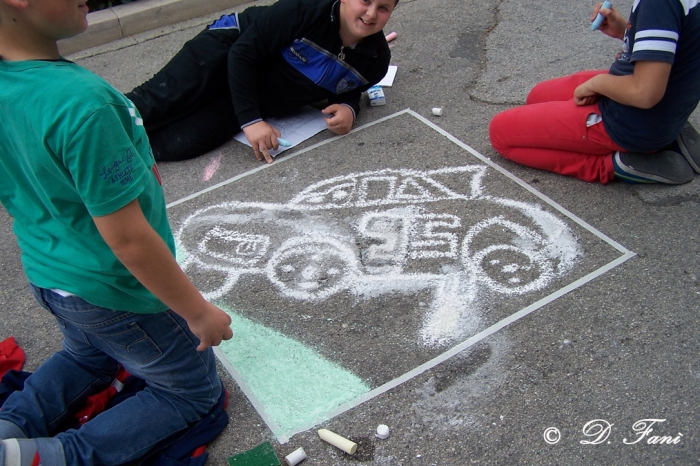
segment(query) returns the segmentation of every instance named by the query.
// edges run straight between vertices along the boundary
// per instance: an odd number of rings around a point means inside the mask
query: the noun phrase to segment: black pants
[[[151,79],[126,94],[138,109],[142,117],[156,160],[161,161],[178,161],[197,157],[225,143],[241,130],[235,115],[228,83],[227,60],[229,49],[240,34],[236,29],[211,31],[207,29],[188,41],[178,53]]]

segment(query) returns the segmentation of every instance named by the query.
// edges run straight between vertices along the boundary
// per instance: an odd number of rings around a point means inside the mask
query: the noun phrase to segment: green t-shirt
[[[174,242],[167,218],[162,187],[148,139],[138,112],[130,101],[101,78],[73,63],[64,61],[0,61],[0,200],[14,220],[13,228],[21,250],[22,263],[28,280],[36,286],[70,292],[97,306],[138,313],[153,313],[165,310],[166,306],[138,282],[116,257],[98,232],[92,218],[113,213],[137,198],[146,218],[174,253]]]

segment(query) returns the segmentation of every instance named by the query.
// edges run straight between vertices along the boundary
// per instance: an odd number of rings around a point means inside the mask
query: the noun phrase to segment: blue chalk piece
[[[599,28],[605,18],[602,14],[598,13],[598,14],[595,19],[591,25],[591,30],[594,31]],[[612,5],[609,1],[605,0],[601,7],[601,8],[610,9]]]
[[[291,146],[291,144],[288,140],[281,138],[277,138],[277,141],[280,146],[289,147]]]

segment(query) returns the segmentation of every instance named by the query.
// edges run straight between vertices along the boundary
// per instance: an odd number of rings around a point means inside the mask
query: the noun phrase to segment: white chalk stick
[[[441,116],[442,114],[442,108],[432,108],[432,114],[436,116]]]
[[[320,429],[318,433],[321,439],[333,445],[351,455],[355,453],[357,449],[357,444],[354,442],[326,429]]]
[[[301,447],[296,450],[285,457],[285,463],[289,466],[294,466],[298,464],[307,458],[306,454],[302,447]]]

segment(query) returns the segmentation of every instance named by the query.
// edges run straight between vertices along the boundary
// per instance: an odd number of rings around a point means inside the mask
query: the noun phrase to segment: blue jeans
[[[199,341],[190,331],[184,319],[171,311],[154,314],[139,314],[112,310],[91,305],[77,296],[63,297],[51,291],[31,286],[32,292],[40,304],[53,314],[63,335],[63,349],[52,356],[26,380],[24,390],[11,394],[0,411],[0,439],[4,436],[3,427],[16,426],[28,437],[36,440],[43,465],[119,465],[145,456],[155,445],[198,421],[215,406],[222,390],[212,349],[196,352]],[[120,362],[130,374],[146,380],[147,387],[135,395],[97,416],[79,428],[57,433],[56,429],[80,407],[88,396],[107,387],[118,370]]]

